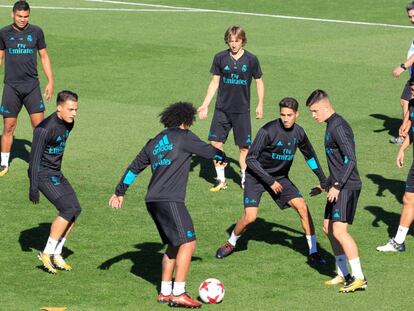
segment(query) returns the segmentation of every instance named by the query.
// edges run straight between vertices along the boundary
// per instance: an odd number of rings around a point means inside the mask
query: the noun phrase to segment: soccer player
[[[280,118],[269,122],[260,129],[247,155],[247,167],[244,194],[244,214],[237,223],[228,241],[217,250],[216,257],[220,259],[233,253],[238,239],[246,230],[248,225],[256,220],[261,197],[266,190],[281,209],[292,207],[298,212],[305,233],[309,248],[309,254],[308,259],[310,264],[324,264],[325,260],[318,254],[314,226],[310,212],[300,192],[289,178],[289,172],[294,159],[297,148],[302,152],[309,166],[319,179],[320,185],[312,189],[311,195],[320,194],[325,187],[326,178],[320,166],[315,152],[303,128],[295,123],[298,116],[298,102],[293,98],[286,97],[279,102],[280,112]]]
[[[44,96],[47,101],[53,96],[53,77],[51,64],[46,47],[45,39],[42,29],[29,23],[30,7],[26,1],[18,1],[14,4],[12,12],[13,24],[6,26],[0,30],[0,65],[5,60],[4,86],[0,110],[0,114],[3,115],[3,130],[1,142],[1,153],[0,176],[4,176],[8,172],[10,153],[13,141],[13,137],[17,122],[17,117],[23,105],[24,105],[30,116],[32,127],[35,128],[44,118],[45,105],[43,101],[40,89],[37,68],[37,54],[39,54],[44,73],[48,81],[44,91]]]
[[[414,79],[413,78],[414,62],[414,40],[413,40],[408,50],[407,55],[407,59],[393,70],[393,75],[398,78],[404,71],[408,70],[410,77],[405,85],[402,93],[400,99],[400,103],[402,108],[403,116],[403,122],[399,130],[399,137],[391,137],[390,142],[397,144],[402,144],[410,126],[409,123],[409,118],[407,113],[408,109],[408,103],[411,98],[410,80]],[[414,1],[406,4],[406,9],[409,21],[414,25]]]
[[[192,255],[196,246],[196,237],[192,220],[184,203],[192,155],[195,154],[207,158],[225,162],[225,153],[202,141],[189,130],[195,118],[197,112],[191,103],[179,102],[168,106],[160,115],[160,121],[166,128],[147,143],[126,170],[109,201],[109,205],[113,208],[120,208],[123,203],[125,193],[140,172],[144,170],[147,166],[151,166],[152,176],[145,199],[147,208],[156,225],[163,243],[168,245],[162,263],[162,270],[161,291],[158,296],[158,302],[167,303],[171,306],[196,308],[201,307],[200,303],[189,296],[185,291],[186,277],[190,267]],[[174,286],[172,280],[175,271]]]
[[[414,220],[414,161],[407,176],[405,192],[403,198],[403,206],[398,229],[395,236],[391,238],[389,242],[382,246],[378,246],[377,250],[381,252],[401,252],[405,251],[405,240],[409,229]],[[414,126],[411,132],[405,138],[404,142],[401,146],[396,159],[397,167],[402,168],[404,163],[404,155],[405,151],[413,141],[413,136]],[[411,98],[409,102],[409,115],[412,126],[414,124],[414,81],[410,84],[411,90]]]
[[[250,86],[253,77],[256,81],[258,104],[256,110],[256,118],[259,119],[263,117],[264,84],[262,78],[262,73],[259,62],[256,56],[244,49],[247,40],[245,32],[240,26],[232,26],[226,30],[224,37],[224,41],[230,48],[215,55],[210,71],[213,76],[209,84],[205,98],[202,104],[198,109],[198,114],[200,119],[206,119],[208,115],[208,108],[217,90],[218,92],[215,109],[208,137],[214,147],[223,150],[223,145],[226,141],[232,127],[235,143],[239,148],[239,161],[241,172],[241,186],[244,186],[246,163],[246,157],[251,140],[250,99]],[[227,188],[225,176],[225,166],[221,165],[216,161],[214,163],[217,176],[215,184],[209,191],[216,192]]]
[[[363,273],[358,253],[358,248],[356,243],[348,231],[348,227],[353,221],[362,184],[359,175],[357,168],[354,137],[353,132],[349,124],[339,115],[334,111],[327,93],[318,89],[311,93],[307,100],[306,104],[309,108],[314,119],[319,123],[326,122],[327,124],[325,139],[325,148],[330,176],[328,177],[327,192],[327,202],[325,210],[323,230],[327,235],[329,239],[336,259],[337,271],[338,275],[324,284],[328,285],[343,284],[339,291],[345,293],[366,288],[367,282]],[[352,276],[348,273],[347,264],[348,259],[352,272]]]
[[[38,254],[38,257],[47,271],[54,274],[57,273],[57,268],[68,271],[72,269],[70,265],[66,263],[61,254],[64,245],[74,226],[75,222],[81,211],[81,208],[75,192],[69,182],[64,176],[61,171],[61,164],[67,140],[74,125],[74,121],[78,108],[78,95],[70,91],[60,91],[57,96],[57,111],[52,114],[44,120],[35,128],[34,132],[29,165],[29,174],[30,182],[29,199],[34,204],[39,204],[39,190],[57,209],[59,213],[51,226],[49,238],[43,251]]]

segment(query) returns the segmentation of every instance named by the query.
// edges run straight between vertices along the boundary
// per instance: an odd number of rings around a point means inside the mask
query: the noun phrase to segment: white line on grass
[[[190,10],[176,9],[138,9],[116,8],[99,8],[77,7],[57,7],[39,6],[35,6],[31,5],[31,8],[34,9],[56,10],[66,10],[87,11],[109,11],[136,12],[195,12],[199,10],[188,11]],[[10,5],[0,5],[0,8],[12,8],[12,6]]]
[[[177,9],[188,10],[192,12],[204,12],[217,13],[228,14],[241,15],[273,18],[284,19],[300,20],[333,23],[351,24],[355,25],[374,26],[397,28],[413,29],[413,26],[399,25],[390,24],[382,23],[376,23],[364,22],[330,19],[314,18],[294,16],[289,16],[269,14],[256,13],[244,12],[233,11],[217,10],[185,7],[173,6],[151,4],[136,2],[129,2],[109,0],[85,0],[83,1],[92,2],[106,3],[117,4],[121,4],[137,6],[146,6],[162,8]]]

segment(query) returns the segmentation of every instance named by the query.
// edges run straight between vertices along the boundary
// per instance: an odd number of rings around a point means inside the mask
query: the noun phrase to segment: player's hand
[[[309,194],[311,197],[314,196],[321,194],[323,192],[323,188],[322,190],[321,186],[317,186],[317,187],[312,188]]]
[[[271,186],[271,188],[275,193],[279,193],[283,191],[283,187],[279,182],[275,181]]]
[[[49,82],[45,87],[44,94],[44,98],[45,96],[46,101],[48,101],[52,98],[54,89],[53,85],[54,84]]]
[[[113,194],[109,200],[109,206],[114,209],[118,209],[122,207],[123,201],[123,196],[118,196],[114,194],[114,196]]]
[[[399,151],[396,159],[396,163],[397,167],[401,169],[403,167],[404,161],[404,153],[403,151]]]
[[[399,66],[395,68],[392,73],[394,77],[399,77],[405,70]]]
[[[328,195],[327,193],[327,198],[329,202],[334,203],[332,202],[337,202],[338,200],[339,194],[340,192],[341,191],[333,187],[332,186],[329,190]]]
[[[197,110],[199,119],[204,120],[202,119],[207,119],[208,115],[208,107],[202,106],[200,106]]]
[[[39,193],[40,192],[36,191],[30,190],[29,193],[29,200],[34,204],[38,204],[40,200]]]
[[[399,136],[404,137],[404,139],[407,135],[411,126],[411,122],[409,119],[408,121],[404,121],[400,127],[399,130]]]
[[[262,119],[263,117],[263,108],[262,106],[258,106],[256,109],[256,119]]]

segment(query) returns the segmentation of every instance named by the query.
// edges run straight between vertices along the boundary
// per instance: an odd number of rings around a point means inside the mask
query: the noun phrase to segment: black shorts
[[[414,193],[414,161],[409,171],[406,182],[406,187],[405,192],[407,192]]]
[[[67,179],[61,174],[52,175],[39,177],[39,189],[48,200],[56,207],[59,212],[59,216],[70,222],[74,222],[81,212],[81,208],[75,192]]]
[[[347,223],[352,225],[355,214],[358,200],[361,190],[356,190],[342,189],[339,194],[337,202],[332,203],[328,201],[326,204],[325,210],[324,219],[328,219],[334,221],[338,221]]]
[[[45,105],[43,101],[39,85],[35,85],[31,87],[23,87],[18,88],[12,87],[7,84],[4,84],[3,94],[0,109],[0,114],[2,114],[4,118],[13,117],[11,118],[16,118],[20,112],[23,104],[30,115],[36,113],[45,111]]]
[[[196,239],[195,233],[192,220],[184,203],[182,202],[146,202],[147,209],[155,223],[163,243],[173,246],[178,246],[182,244],[187,243]]]
[[[258,207],[260,203],[261,197],[263,192],[267,191],[280,209],[284,209],[290,207],[288,203],[291,199],[303,197],[300,192],[295,185],[291,182],[289,178],[283,177],[277,180],[281,184],[283,188],[282,192],[277,194],[266,184],[262,182],[257,178],[249,172],[247,171],[245,176],[244,193],[243,199],[244,207]]]
[[[411,87],[410,83],[411,79],[409,80],[408,80],[404,87],[403,91],[400,98],[409,102],[412,97]]]
[[[250,113],[228,113],[218,109],[215,109],[208,137],[208,141],[216,141],[225,143],[231,128],[233,128],[233,132],[235,144],[240,147],[247,147],[251,145],[251,126]]]

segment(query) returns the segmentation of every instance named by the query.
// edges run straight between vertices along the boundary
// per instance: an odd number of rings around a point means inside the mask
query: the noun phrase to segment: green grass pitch
[[[146,211],[143,199],[150,174],[149,170],[143,173],[129,190],[122,210],[114,211],[107,208],[107,202],[123,171],[146,141],[161,130],[157,115],[168,104],[182,99],[201,105],[210,77],[209,70],[214,53],[226,48],[222,39],[225,28],[233,24],[241,24],[247,31],[248,43],[246,48],[258,56],[261,62],[266,90],[264,119],[253,121],[253,131],[277,116],[277,102],[286,95],[296,97],[301,103],[298,123],[305,128],[326,171],[326,161],[323,151],[324,126],[313,121],[304,104],[308,94],[316,88],[327,89],[337,111],[349,121],[356,135],[358,164],[363,186],[355,222],[350,229],[358,244],[364,271],[369,281],[367,291],[344,295],[322,284],[333,275],[334,261],[328,241],[321,231],[325,198],[305,196],[313,215],[321,251],[328,260],[327,267],[316,269],[306,265],[307,248],[296,212],[290,210],[280,211],[266,195],[262,202],[259,219],[241,240],[239,252],[221,261],[214,258],[215,249],[227,239],[227,231],[242,214],[242,192],[238,185],[238,166],[231,162],[228,191],[213,194],[208,191],[213,173],[211,163],[195,159],[189,181],[187,204],[194,221],[198,238],[198,245],[188,279],[187,290],[196,297],[199,282],[208,277],[218,278],[225,283],[226,295],[221,305],[204,305],[204,310],[368,310],[411,309],[414,243],[412,230],[408,235],[406,254],[380,254],[375,251],[376,246],[386,241],[398,224],[404,183],[411,161],[411,151],[406,152],[406,167],[399,171],[394,164],[397,147],[388,143],[389,134],[396,133],[401,115],[399,97],[407,75],[395,80],[390,71],[402,62],[414,33],[412,29],[303,20],[225,13],[232,11],[405,25],[409,25],[404,7],[407,1],[365,0],[334,1],[322,0],[309,1],[255,0],[245,1],[145,0],[147,4],[202,8],[223,12],[176,12],[158,7],[146,7],[123,4],[90,2],[78,0],[32,0],[31,22],[44,28],[55,77],[55,90],[70,89],[80,94],[80,107],[77,120],[66,149],[63,170],[77,192],[84,211],[65,249],[74,271],[51,276],[40,269],[36,254],[43,247],[56,212],[43,196],[39,205],[33,207],[28,200],[27,164],[32,133],[26,111],[21,113],[13,147],[11,168],[8,175],[0,179],[0,271],[0,310],[38,310],[43,306],[68,306],[68,311],[101,310],[161,310],[169,307],[155,303],[163,250],[156,229]],[[299,154],[290,175],[305,195],[317,181]],[[212,103],[208,121],[196,121],[192,131],[206,139],[214,103]],[[2,26],[10,22],[10,8],[0,7],[0,19]],[[231,138],[225,149],[232,159],[237,159],[238,153]],[[39,7],[101,8],[101,10],[52,10]],[[252,108],[256,105],[256,92],[252,86]],[[53,101],[48,104],[47,114],[54,111]],[[15,1],[2,0],[0,5],[8,5]],[[159,11],[136,11],[139,9],[155,9]]]

